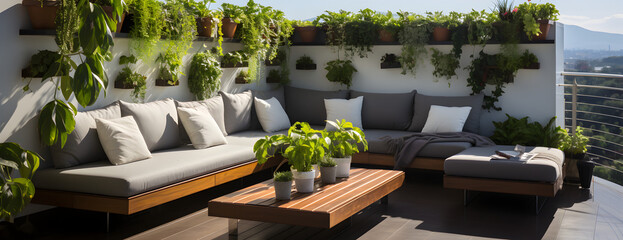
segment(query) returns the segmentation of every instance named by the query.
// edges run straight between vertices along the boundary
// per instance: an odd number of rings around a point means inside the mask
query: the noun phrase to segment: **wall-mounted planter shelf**
[[[272,62],[269,60],[265,60],[265,66],[279,66],[281,65],[281,61],[276,59],[275,58]]]
[[[119,89],[134,89],[135,87],[135,85],[133,84],[124,83],[123,81],[115,81],[114,84],[114,88]]]
[[[528,66],[521,68],[524,69],[540,69],[540,63],[535,63],[533,64],[532,64]]]
[[[166,87],[173,86],[177,86],[179,85],[179,81],[176,81],[173,85],[168,82],[171,80],[163,79],[156,79],[156,86]]]
[[[300,64],[296,64],[296,69],[299,70],[315,70],[317,69],[317,65],[315,64],[310,64],[306,65]]]
[[[294,42],[293,41],[292,46],[323,46],[327,45],[325,41],[317,41],[313,42],[306,43],[302,42]],[[521,40],[519,44],[554,44],[556,40],[541,40],[525,41]],[[453,41],[442,41],[440,42],[430,41],[429,40],[428,45],[453,45]],[[375,45],[401,45],[399,41],[391,42],[382,42],[378,41],[380,42],[375,43]],[[492,40],[487,42],[487,44],[501,44],[499,43],[501,42]]]
[[[280,79],[278,78],[273,78],[267,77],[266,79],[266,83],[280,83]]]
[[[248,67],[248,62],[232,64],[230,63],[225,63],[221,62],[221,68],[235,68]]]
[[[380,64],[380,68],[383,69],[390,69],[401,68],[401,63],[399,62],[381,62]]]
[[[54,29],[20,29],[19,34],[19,35],[28,36],[55,36],[56,34],[56,30]],[[129,33],[125,33],[121,32],[119,33],[113,33],[113,37],[116,38],[131,38]],[[214,41],[214,38],[210,37],[195,36],[197,37],[193,40],[196,41]],[[223,38],[223,42],[226,43],[240,43],[240,39],[228,38]]]
[[[243,77],[236,77],[235,79],[235,83],[238,84],[248,84],[249,82]]]

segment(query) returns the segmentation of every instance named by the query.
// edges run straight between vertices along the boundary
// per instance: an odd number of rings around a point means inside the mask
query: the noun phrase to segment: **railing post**
[[[574,76],[574,79],[572,89],[572,120],[571,118],[572,124],[571,133],[574,135],[577,127],[577,94],[578,88],[576,79]]]

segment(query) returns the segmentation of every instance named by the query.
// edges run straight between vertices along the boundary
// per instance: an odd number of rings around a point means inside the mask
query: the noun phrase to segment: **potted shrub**
[[[223,15],[222,24],[222,33],[225,38],[233,38],[235,34],[238,23],[244,15],[243,9],[239,6],[227,3],[223,3],[221,6]]]
[[[381,59],[380,68],[382,69],[397,68],[401,68],[401,63],[400,65],[399,57],[392,53],[386,53]]]
[[[228,68],[247,67],[248,65],[248,58],[246,54],[242,51],[233,51],[223,55],[221,63],[221,67],[224,68]]]
[[[286,158],[291,167],[296,188],[298,192],[305,193],[313,192],[314,186],[314,179],[316,175],[313,164],[324,158],[328,147],[328,139],[320,136],[324,135],[322,131],[312,129],[308,123],[304,122],[297,122],[289,128],[287,136],[280,134],[266,137],[257,141],[254,145],[253,150],[258,161],[258,163],[263,164],[269,159],[279,154]]]
[[[456,12],[451,12],[447,15],[445,15],[440,11],[436,12],[427,12],[427,16],[426,18],[430,25],[431,24],[432,31],[433,41],[439,42],[444,41],[450,41],[450,29],[458,26],[461,22],[461,14]]]
[[[288,171],[284,171],[282,172],[275,172],[273,177],[274,183],[275,195],[277,200],[289,200],[291,196],[293,176],[292,172]]]
[[[250,83],[249,76],[247,71],[240,71],[235,79],[235,83],[238,84],[246,84]]]
[[[159,70],[159,74],[156,80],[156,86],[175,86],[179,85],[178,72],[182,64],[181,60],[173,53],[168,50],[163,54],[161,53],[155,61],[160,63]]]
[[[33,29],[55,29],[56,27],[55,21],[56,17],[61,1],[55,0],[23,0],[22,4],[26,9],[30,18],[30,21]]]
[[[523,25],[523,29],[528,39],[545,40],[547,37],[552,21],[557,21],[559,13],[554,4],[549,3],[541,4],[537,4],[529,1],[519,5],[517,13],[521,16],[521,18]]]
[[[223,70],[220,67],[220,65],[216,55],[216,48],[211,50],[205,50],[194,55],[192,60],[188,77],[188,85],[190,92],[194,94],[197,100],[203,100],[211,97],[219,91],[221,86],[221,78]]]
[[[299,37],[299,41],[304,43],[308,43],[313,42],[316,38],[318,30],[318,21],[317,19],[313,21],[293,21],[294,32],[295,31]]]
[[[115,88],[126,89],[134,89],[131,94],[132,97],[135,102],[143,102],[145,97],[146,85],[146,76],[133,72],[129,65],[130,64],[135,64],[137,61],[136,57],[132,55],[128,56],[121,56],[119,60],[119,65],[126,65],[121,71],[117,77],[115,81]]]
[[[327,62],[327,66],[324,68],[328,71],[326,75],[328,81],[333,82],[339,83],[346,86],[348,89],[352,84],[352,76],[354,72],[357,72],[356,68],[352,64],[352,60],[343,60],[337,59],[332,61]]]
[[[589,140],[586,136],[583,135],[583,129],[578,126],[574,132],[576,133],[566,134],[559,148],[565,153],[565,160],[566,166],[565,173],[565,180],[569,182],[578,182],[582,183],[582,187],[586,188],[590,187],[590,181],[592,177],[592,170],[594,166],[590,161],[586,160],[587,145]]]
[[[378,31],[379,41],[384,42],[395,42],[397,34],[401,27],[399,19],[394,18],[392,12],[389,11],[385,14],[376,12],[372,19],[373,23],[378,26]]]
[[[326,158],[326,159],[320,162],[320,169],[322,182],[328,184],[337,182],[336,181],[337,165],[336,161],[330,158]]]
[[[296,62],[296,69],[299,70],[314,70],[318,67],[317,66],[311,57],[310,57],[306,55],[302,55]]]
[[[359,152],[358,144],[363,145],[363,151],[367,151],[368,145],[365,135],[360,128],[352,126],[352,123],[343,119],[334,121],[327,120],[327,123],[332,126],[332,129],[324,131],[324,134],[330,141],[329,149],[330,157],[334,159],[337,164],[337,170],[336,177],[349,177],[350,166],[352,158],[352,155]]]
[[[2,184],[0,193],[1,203],[0,219],[7,221],[12,222],[15,215],[22,211],[35,195],[35,187],[31,180],[39,166],[41,158],[38,154],[21,148],[18,144],[9,142],[0,143],[0,173],[2,176]],[[15,171],[20,174],[14,174]]]
[[[43,80],[53,76],[63,76],[69,74],[70,66],[68,65],[64,65],[60,69],[57,61],[62,57],[59,53],[47,50],[42,50],[32,56],[28,66],[22,70],[22,77],[27,78],[44,78]]]

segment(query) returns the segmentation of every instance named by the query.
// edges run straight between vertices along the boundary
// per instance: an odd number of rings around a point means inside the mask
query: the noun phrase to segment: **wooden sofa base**
[[[234,166],[207,174],[190,179],[130,197],[115,197],[66,191],[42,189],[37,189],[35,196],[31,203],[86,210],[128,215],[139,212],[146,209],[205,190],[221,184],[229,182],[251,174],[277,166],[283,159],[279,158],[274,158],[261,165],[254,161]]]
[[[491,179],[483,178],[465,177],[444,175],[444,180],[443,182],[444,188],[478,191],[504,193],[525,195],[529,195],[549,197],[554,197],[558,191],[562,188],[563,178],[559,177],[555,182],[544,182],[522,181],[513,180]]]
[[[385,166],[389,166],[393,167],[395,162],[393,155],[373,153],[364,152],[353,155],[352,159],[352,163],[363,164],[376,165]],[[433,170],[443,171],[444,167],[444,163],[445,159],[441,158],[416,157],[408,168],[418,169]]]

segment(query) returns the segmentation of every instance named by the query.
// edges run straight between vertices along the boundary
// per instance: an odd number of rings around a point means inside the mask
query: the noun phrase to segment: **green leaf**
[[[52,63],[48,69],[44,74],[42,78],[42,82],[49,78],[56,76],[61,73],[61,65],[59,61],[56,61]]]
[[[93,78],[94,75],[91,69],[87,63],[83,63],[78,66],[75,72],[72,84],[72,88],[78,103],[84,107],[92,105],[96,101],[99,94],[100,87],[94,82],[98,80]]]
[[[54,113],[54,109],[56,105],[56,101],[51,101],[43,107],[39,117],[38,123],[40,135],[40,139],[44,144],[48,146],[52,146],[56,142],[57,138],[57,129],[55,124],[53,115]]]
[[[70,76],[65,76],[61,77],[61,86],[60,84],[61,91],[65,99],[65,100],[69,100],[73,92],[71,86],[72,77]]]
[[[0,158],[0,164],[1,166],[5,166],[13,169],[19,169],[19,167],[17,163],[12,161],[7,160]]]

